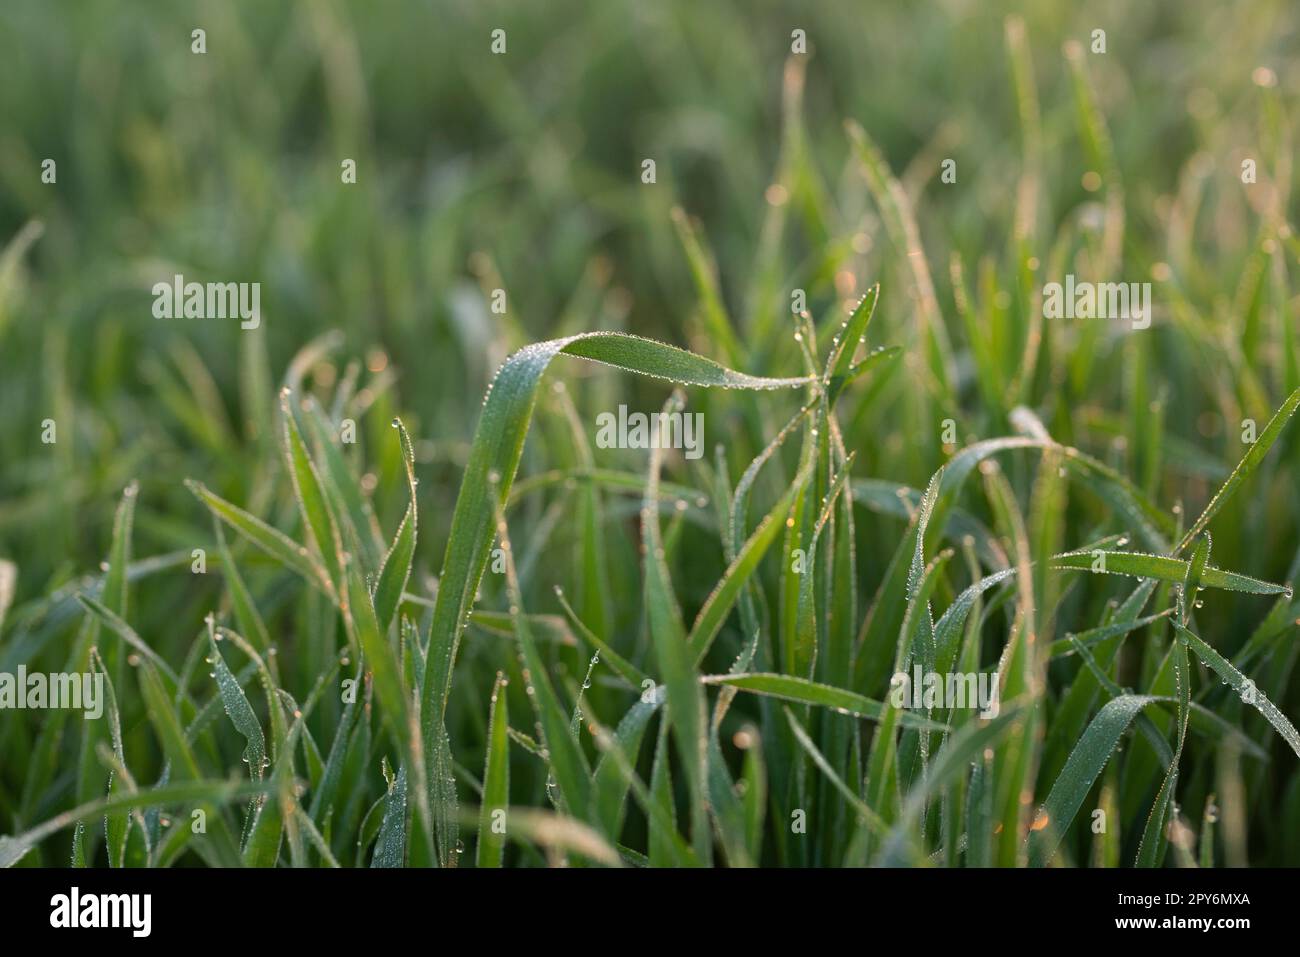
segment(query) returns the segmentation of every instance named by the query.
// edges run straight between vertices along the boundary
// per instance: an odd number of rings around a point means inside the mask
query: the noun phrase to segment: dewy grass
[[[916,97],[888,70],[868,101],[827,13],[824,58],[782,51],[779,152],[756,127],[664,112],[657,184],[618,172],[559,129],[610,129],[616,150],[642,148],[591,103],[549,102],[554,130],[521,107],[563,91],[502,59],[465,153],[505,143],[482,164],[440,154],[416,183],[386,161],[422,115],[387,76],[324,57],[328,143],[378,142],[352,183],[306,170],[278,225],[232,226],[238,244],[143,261],[133,238],[164,225],[174,244],[220,213],[220,191],[203,200],[162,120],[138,118],[126,173],[59,166],[59,203],[0,199],[12,237],[0,261],[0,672],[91,675],[105,687],[100,719],[54,709],[0,710],[0,861],[5,866],[925,866],[1300,864],[1296,576],[1300,575],[1300,364],[1296,352],[1287,101],[1262,72],[1239,93],[1263,105],[1185,128],[1178,170],[1152,166],[1147,120],[1106,91],[1168,92],[1143,64],[1122,85],[1113,60],[1047,41],[1051,23],[1012,18],[988,34],[1008,55],[1004,108],[919,105],[906,129],[877,103]],[[185,257],[256,266],[266,288],[258,328],[152,326],[143,334],[111,283]],[[637,84],[738,117],[762,114],[735,86],[635,56],[579,55],[535,52],[556,77],[603,76],[612,97]],[[1048,317],[1041,301],[1050,282],[1126,282],[1151,276],[1156,301],[1149,328]],[[249,137],[234,182],[274,205],[285,158],[253,142],[300,143],[291,119],[250,96],[251,114],[221,114]],[[699,414],[711,445],[683,450],[592,441],[601,414]],[[1208,179],[1203,163],[1255,142],[1270,190]],[[1195,1],[1176,35],[1207,72],[1222,68]],[[356,57],[373,57],[376,25],[312,22],[323,48],[363,38]],[[771,53],[756,46],[740,58],[682,13],[681,24],[737,76]],[[69,209],[112,256],[70,261]],[[70,155],[116,150],[113,128],[90,116]],[[315,87],[292,44],[276,63],[291,89]],[[396,38],[393,55],[447,80],[441,60]],[[926,690],[996,685],[996,709]],[[138,179],[152,198],[126,215],[113,197]],[[238,43],[208,61],[225,77],[242,76]],[[27,152],[39,117],[15,103],[15,126]],[[935,75],[959,89],[979,75],[956,60]],[[106,233],[83,204],[106,203],[125,226]],[[852,121],[826,115],[832,82],[853,107]],[[1180,91],[1201,120],[1221,109],[1194,90]],[[897,676],[936,677],[896,703]],[[130,64],[122,81],[144,89],[153,66]],[[667,155],[676,136],[700,151],[689,164]],[[6,179],[27,160],[0,143]],[[94,327],[30,321],[53,311]],[[244,46],[265,42],[249,12]],[[394,205],[394,182],[424,199]]]

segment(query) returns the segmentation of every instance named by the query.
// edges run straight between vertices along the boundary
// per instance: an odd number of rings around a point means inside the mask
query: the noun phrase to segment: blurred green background
[[[41,593],[51,578],[103,551],[112,501],[130,474],[143,479],[146,502],[185,502],[180,473],[239,484],[243,441],[262,428],[250,377],[280,374],[303,343],[329,329],[343,334],[342,357],[390,363],[396,405],[415,420],[424,458],[456,462],[491,372],[509,348],[574,329],[621,328],[718,353],[689,337],[695,289],[669,214],[676,204],[698,219],[716,254],[721,287],[760,373],[799,369],[796,351],[750,338],[799,285],[815,306],[885,278],[880,342],[909,341],[909,299],[886,271],[895,260],[860,176],[848,168],[847,117],[866,127],[915,198],[942,305],[954,330],[946,263],[953,248],[974,260],[1008,244],[1023,151],[1000,6],[982,4],[433,2],[88,3],[11,1],[0,11],[0,237],[8,246],[0,282],[0,546],[22,559],[21,595]],[[1151,262],[1167,260],[1172,200],[1199,176],[1201,235],[1186,237],[1196,267],[1176,278],[1210,308],[1234,293],[1253,247],[1252,215],[1236,179],[1237,157],[1270,148],[1261,120],[1270,103],[1251,72],[1272,67],[1283,98],[1295,91],[1297,6],[1282,0],[1225,7],[1214,2],[1023,4],[1042,117],[1041,222],[1056,225],[1091,199],[1062,43],[1105,29],[1108,52],[1088,58],[1125,184],[1124,279],[1146,279]],[[803,149],[823,181],[817,209],[793,209],[778,251],[764,251],[765,194],[782,152],[782,80],[794,28],[807,31]],[[234,323],[154,320],[148,287],[177,271],[199,281],[261,281],[265,342],[253,345]],[[1217,407],[1192,363],[1152,356],[1179,399],[1179,430],[1201,443],[1192,411]],[[186,422],[186,403],[219,404],[229,429]],[[923,484],[928,464],[903,458],[889,477]],[[55,453],[40,444],[39,422],[50,416],[65,430]],[[765,255],[775,262],[775,294],[752,294]],[[508,291],[507,319],[488,313],[484,289]],[[957,159],[958,184],[937,184],[938,160]],[[658,184],[640,184],[640,160],[657,159]],[[341,159],[357,160],[358,183],[340,184]],[[492,29],[507,30],[507,54],[488,52]],[[57,185],[41,184],[42,159],[57,160]],[[191,53],[192,29],[206,30],[207,54]],[[839,270],[855,275],[857,288],[833,289]],[[266,365],[243,361],[263,349]]]

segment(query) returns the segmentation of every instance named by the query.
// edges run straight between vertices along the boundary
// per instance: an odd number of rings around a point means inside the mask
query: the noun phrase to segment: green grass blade
[[[1202,513],[1179,541],[1174,553],[1182,551],[1191,544],[1242,483],[1254,473],[1300,404],[1300,387],[1291,393],[1274,414],[1255,442],[1251,444],[1236,467],[1210,501]]]
[[[1179,622],[1173,621],[1174,627],[1201,661],[1211,669],[1239,695],[1244,702],[1255,707],[1273,727],[1293,751],[1300,757],[1300,735],[1293,724],[1253,682],[1234,667],[1213,648]]]
[[[203,484],[192,480],[187,480],[186,484],[192,493],[210,509],[215,516],[287,568],[295,571],[315,586],[329,593],[326,572],[311,556],[307,550],[284,534],[251,514],[209,491]]]
[[[870,699],[847,690],[818,683],[802,677],[775,673],[708,674],[700,679],[705,685],[724,685],[759,694],[799,703],[828,708],[841,714],[851,715],[880,722],[888,711],[894,710],[891,705]],[[918,730],[943,731],[946,725],[917,717],[906,711],[899,711],[898,722],[901,726]]]
[[[1043,866],[1051,860],[1079,808],[1118,744],[1121,737],[1141,709],[1158,701],[1156,697],[1140,695],[1124,695],[1106,702],[1079,740],[1043,804],[1039,820],[1046,822],[1029,835],[1029,862],[1031,866]]]
[[[304,519],[304,523],[317,554],[323,561],[330,585],[342,589],[341,562],[342,542],[335,522],[330,512],[317,467],[307,450],[290,403],[290,395],[287,390],[281,394],[284,447],[288,468],[298,505]]]
[[[497,827],[499,816],[502,823],[508,823],[509,791],[509,758],[507,680],[499,671],[493,688],[489,713],[487,746],[483,782],[483,794],[478,829],[478,842],[476,850],[476,866],[481,867],[501,867],[503,859],[506,829]]]
[[[403,592],[409,579],[416,545],[418,513],[416,479],[414,473],[414,451],[410,438],[400,420],[394,418],[393,425],[400,433],[403,463],[405,467],[410,498],[409,505],[383,563],[376,588],[374,601],[380,632],[386,635],[397,613]]]
[[[1119,552],[1099,549],[1095,555],[1091,550],[1054,556],[1051,567],[1063,569],[1093,570],[1097,573],[1126,575],[1141,578],[1149,578],[1180,584],[1186,579],[1189,569],[1188,561],[1170,557],[1130,552]],[[1200,578],[1202,586],[1261,595],[1284,594],[1288,586],[1266,582],[1236,573],[1206,565]]]

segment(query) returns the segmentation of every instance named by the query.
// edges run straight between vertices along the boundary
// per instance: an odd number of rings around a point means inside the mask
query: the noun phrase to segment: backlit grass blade
[[[281,846],[288,841],[292,866],[303,866],[304,858],[298,820],[294,812],[297,804],[292,792],[294,773],[294,755],[304,727],[304,715],[300,714],[294,721],[271,775],[272,788],[266,797],[257,799],[241,857],[246,867],[274,867],[279,860]]]
[[[138,484],[133,481],[125,489],[114,519],[112,542],[101,597],[107,607],[123,618],[127,618],[127,572],[131,559],[131,540],[136,501],[138,497]]]
[[[517,842],[541,846],[552,853],[552,860],[562,860],[565,854],[576,854],[587,860],[607,867],[622,867],[622,861],[617,852],[595,829],[580,820],[540,809],[520,807],[512,810],[508,837]]]
[[[245,655],[256,670],[266,699],[271,731],[271,756],[274,760],[281,753],[286,742],[289,727],[285,715],[287,694],[278,686],[278,681],[267,662],[247,640],[237,632],[223,627],[217,628],[218,640],[228,639]],[[332,669],[324,673],[332,678]],[[289,698],[289,707],[294,706]],[[322,675],[318,682],[326,676]]]

